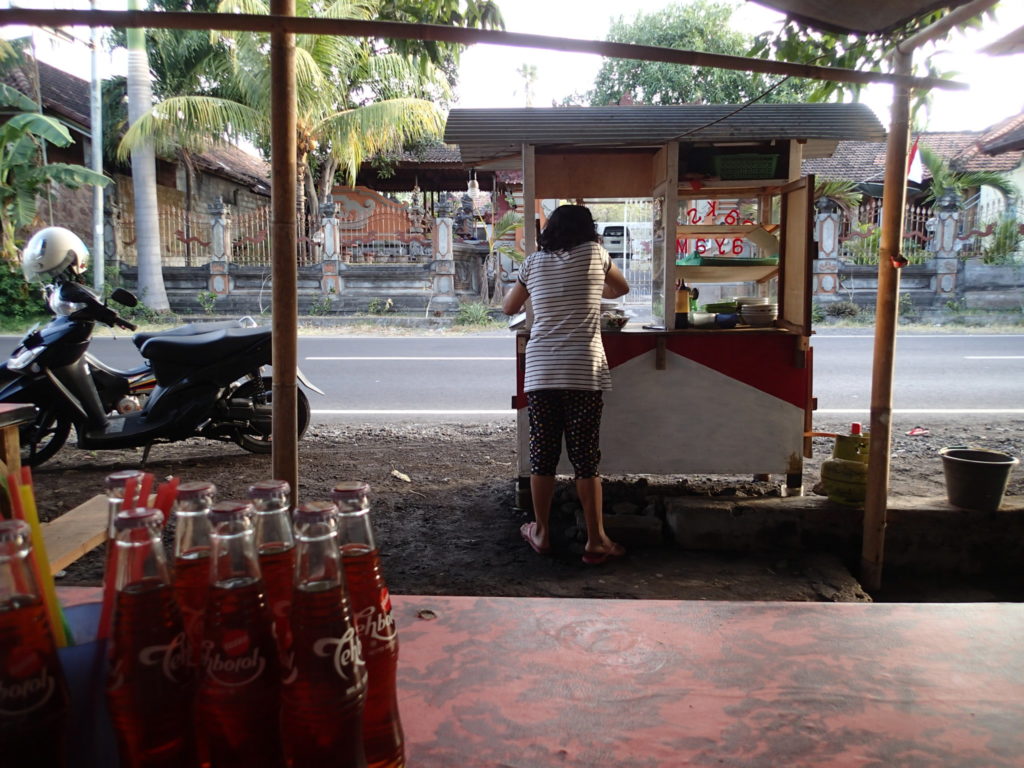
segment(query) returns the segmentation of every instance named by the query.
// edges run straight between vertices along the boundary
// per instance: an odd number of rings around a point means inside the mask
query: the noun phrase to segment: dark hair
[[[553,212],[538,239],[538,245],[545,251],[552,252],[569,250],[583,243],[599,241],[595,223],[589,210],[586,206],[572,205],[561,205]]]

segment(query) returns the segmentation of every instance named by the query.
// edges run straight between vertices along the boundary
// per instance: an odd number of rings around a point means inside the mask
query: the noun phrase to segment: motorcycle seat
[[[162,363],[190,366],[205,365],[225,358],[238,352],[246,350],[259,343],[269,341],[271,336],[271,328],[239,328],[235,327],[189,336],[177,336],[173,335],[157,336],[146,341],[141,350],[143,356],[157,364]]]
[[[237,319],[223,320],[191,323],[165,330],[157,331],[143,331],[133,334],[133,344],[141,351],[146,342],[154,338],[167,337],[193,336],[230,328],[247,327],[242,325],[242,321]]]

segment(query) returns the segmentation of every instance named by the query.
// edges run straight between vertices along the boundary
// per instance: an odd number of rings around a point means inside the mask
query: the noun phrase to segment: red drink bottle
[[[105,479],[105,488],[108,501],[108,525],[107,534],[108,542],[113,542],[116,533],[115,528],[116,518],[121,509],[124,498],[125,485],[129,479],[134,479],[136,492],[143,475],[140,470],[124,470],[107,475]],[[138,506],[147,507],[147,500],[140,500]]]
[[[33,575],[30,529],[26,522],[18,520],[0,521],[0,764],[7,768],[60,768],[65,765],[64,730],[68,715],[69,696],[39,588]]]
[[[286,754],[292,768],[367,768],[362,742],[362,715],[366,692],[366,670],[360,652],[360,645],[348,601],[337,538],[336,506],[329,502],[314,502],[300,506],[295,515],[297,566],[291,605],[290,630],[284,650],[285,666],[282,690],[282,725]]]
[[[331,495],[338,507],[339,540],[345,577],[368,675],[368,687],[363,719],[364,746],[369,768],[401,768],[405,765],[404,738],[398,708],[396,678],[397,674],[398,642],[388,589],[381,571],[379,553],[375,543],[369,512],[369,487],[365,482],[338,482]]]
[[[270,613],[266,601],[255,546],[250,505],[242,502],[220,502],[210,510],[211,533],[210,584],[207,608],[204,621],[203,669],[199,695],[200,716],[212,768],[281,768],[285,765],[281,747],[279,723],[280,672]]]
[[[204,616],[210,579],[210,524],[208,515],[216,493],[215,485],[208,482],[188,482],[179,485],[175,509],[176,526],[175,530],[173,583],[175,595],[181,611],[193,661],[198,666],[201,660],[201,648]]]
[[[290,505],[290,485],[281,479],[257,482],[249,487],[248,492],[255,514],[255,538],[260,570],[266,590],[266,596],[274,621],[275,636],[280,644],[288,630],[288,615],[295,569],[295,554]]]
[[[116,517],[112,576],[115,580],[117,591],[113,630],[110,643],[110,670],[107,683],[107,700],[117,737],[120,765],[124,768],[193,768],[199,764],[195,748],[193,709],[196,677],[180,612],[173,593],[160,534],[163,513],[157,509],[136,508],[122,511]]]

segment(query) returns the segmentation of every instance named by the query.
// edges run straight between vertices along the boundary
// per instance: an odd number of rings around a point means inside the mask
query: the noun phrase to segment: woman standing
[[[502,303],[507,315],[518,313],[528,299],[532,300],[533,322],[526,350],[525,391],[527,395],[530,431],[531,491],[535,520],[522,526],[521,535],[539,555],[550,553],[550,513],[563,434],[588,532],[582,561],[595,565],[625,554],[624,548],[610,539],[604,531],[601,478],[598,473],[602,392],[611,388],[611,379],[600,335],[601,298],[618,298],[630,290],[624,276],[598,241],[595,224],[588,207],[564,204],[555,210],[538,238],[541,250],[527,257],[519,270],[518,279]]]

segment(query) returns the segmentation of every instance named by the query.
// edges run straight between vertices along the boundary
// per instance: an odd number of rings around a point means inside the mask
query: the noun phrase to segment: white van
[[[632,258],[632,238],[630,230],[624,223],[614,223],[604,224],[601,229],[602,244],[621,268],[621,259]]]

